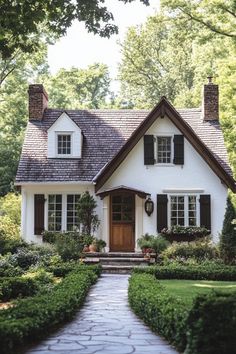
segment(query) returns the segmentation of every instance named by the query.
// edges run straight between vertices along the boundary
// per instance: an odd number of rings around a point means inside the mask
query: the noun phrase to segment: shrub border
[[[97,276],[93,270],[89,269],[88,270],[82,269],[82,272],[78,267],[63,279],[62,282],[55,286],[52,290],[45,294],[18,301],[16,307],[10,308],[5,310],[1,310],[0,315],[0,340],[2,353],[9,353],[17,346],[26,344],[30,337],[36,339],[45,335],[45,330],[52,329],[56,325],[70,318],[83,303],[87,293],[93,283],[97,280]]]

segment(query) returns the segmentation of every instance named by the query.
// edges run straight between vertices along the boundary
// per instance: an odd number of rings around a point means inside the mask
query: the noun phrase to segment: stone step
[[[87,257],[92,257],[112,258],[139,258],[143,257],[143,253],[141,252],[107,252],[109,253],[101,252],[89,252],[83,254]]]
[[[138,265],[143,266],[147,265],[151,262],[150,261],[149,259],[135,259],[135,261],[133,261],[130,259],[122,259],[124,260],[116,259],[102,259],[104,260],[97,258],[88,258],[84,260],[84,263],[89,264],[96,264],[98,263],[102,265],[123,266],[134,266]]]
[[[102,265],[102,269],[103,273],[118,274],[129,274],[131,273],[133,268],[136,268],[140,266],[123,265],[116,266],[114,265]]]

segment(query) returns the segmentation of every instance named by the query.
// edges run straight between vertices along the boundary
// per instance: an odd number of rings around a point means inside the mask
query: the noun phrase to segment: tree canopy
[[[49,99],[49,106],[53,107],[69,109],[97,109],[105,106],[109,93],[110,79],[107,65],[96,63],[84,69],[75,68],[67,69],[60,69],[56,75],[46,75],[46,77],[39,78],[39,81],[44,83],[44,85],[48,93]]]
[[[38,50],[38,37],[49,42],[65,34],[68,27],[70,27],[73,21],[76,20],[84,22],[85,26],[87,30],[103,37],[108,37],[113,34],[118,32],[118,28],[113,21],[113,15],[104,4],[104,0],[45,0],[41,1],[29,0],[5,0],[0,2],[0,53],[4,59],[12,57],[12,56],[18,48],[25,53],[30,53]],[[125,3],[135,1],[133,0],[118,0]],[[148,5],[148,0],[140,0],[143,4]]]

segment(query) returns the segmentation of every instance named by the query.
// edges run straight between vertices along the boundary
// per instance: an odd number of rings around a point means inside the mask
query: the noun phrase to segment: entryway
[[[135,195],[130,193],[121,193],[119,194],[113,194],[110,196],[111,200],[110,202],[111,208],[110,223],[111,227],[110,234],[110,252],[133,252],[135,247]]]

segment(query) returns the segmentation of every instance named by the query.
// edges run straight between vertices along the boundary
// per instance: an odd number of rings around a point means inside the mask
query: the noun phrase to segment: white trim
[[[26,186],[34,185],[32,186],[39,185],[84,185],[88,184],[93,186],[95,184],[91,181],[68,181],[56,182],[50,181],[52,182],[15,182],[14,185],[17,186],[21,186],[28,185]]]
[[[173,188],[169,188],[167,189],[163,189],[162,192],[165,193],[191,193],[189,194],[196,193],[194,194],[204,193],[204,189],[201,188],[185,189],[180,188],[180,189],[175,188],[171,189]]]
[[[200,194],[198,193],[186,193],[180,192],[180,193],[173,195],[176,196],[183,196],[184,198],[184,227],[189,227],[188,222],[188,214],[189,210],[188,203],[188,196],[194,195],[195,197],[196,195],[196,226],[199,227],[200,225]],[[172,195],[170,192],[167,197],[168,198],[168,202],[167,211],[168,215],[167,219],[168,227],[171,227],[171,205],[170,198]]]
[[[58,158],[68,158],[73,157],[73,131],[55,131],[56,138],[55,141],[56,141],[55,148],[55,157]],[[58,136],[60,136],[61,135],[66,135],[70,136],[70,154],[58,154]]]
[[[172,167],[176,165],[173,163],[174,155],[174,134],[172,133],[163,133],[159,132],[161,133],[156,133],[154,136],[155,140],[154,141],[154,157],[155,161],[154,165],[157,166],[159,166]],[[159,164],[157,161],[157,149],[158,145],[157,143],[158,137],[167,137],[171,138],[171,152],[170,161],[172,162],[166,163],[160,162]]]

